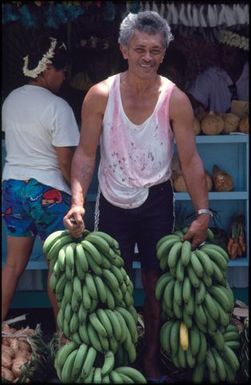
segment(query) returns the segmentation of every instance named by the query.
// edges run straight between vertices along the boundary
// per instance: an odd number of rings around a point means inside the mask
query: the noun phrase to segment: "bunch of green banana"
[[[208,342],[208,347],[205,361],[196,365],[195,369],[192,376],[193,382],[198,383],[202,382],[206,377],[209,382],[215,383],[224,382],[228,382],[230,383],[235,381],[236,373],[240,366],[239,361],[236,354],[234,350],[238,349],[240,344],[239,339],[239,334],[237,330],[233,324],[229,324],[224,333],[222,333],[218,330],[214,335],[212,335]]]
[[[230,318],[234,305],[234,297],[226,279],[226,271],[229,258],[225,250],[219,246],[209,242],[192,251],[191,243],[183,238],[184,232],[179,231],[165,236],[160,239],[156,246],[157,254],[163,273],[157,282],[155,290],[156,297],[161,303],[163,317],[166,321],[161,328],[160,335],[161,347],[171,358],[175,366],[182,368],[193,368],[195,382],[206,376],[213,379],[206,364],[207,351],[211,349],[220,355],[218,362],[225,357],[226,365],[230,365],[230,357],[234,355],[228,351],[238,346],[238,341],[233,340],[228,347],[228,341],[224,342],[224,334],[229,332]],[[237,364],[236,359],[232,358],[235,362],[232,366],[232,371],[235,375]],[[208,239],[212,240],[212,234],[209,234]],[[219,379],[225,376],[221,373]]]
[[[207,350],[207,341],[204,334],[194,324],[189,330],[185,327],[184,323],[178,320],[170,319],[163,324],[160,331],[160,336],[161,348],[170,355],[172,361],[176,367],[181,368],[194,368],[197,363],[202,362],[205,358]]]
[[[86,231],[83,237],[77,241],[72,239],[66,231],[49,236],[45,243],[44,249],[50,264],[50,285],[56,296],[59,306],[57,321],[58,327],[69,341],[69,343],[60,348],[55,358],[55,367],[61,382],[98,382],[106,378],[111,379],[120,376],[116,372],[115,364],[121,366],[133,363],[136,359],[136,346],[138,337],[137,326],[138,315],[134,306],[133,293],[133,285],[124,267],[124,262],[120,254],[118,242],[108,234],[99,231],[95,232]],[[103,367],[99,365],[104,357]],[[81,362],[82,372],[79,368]]]

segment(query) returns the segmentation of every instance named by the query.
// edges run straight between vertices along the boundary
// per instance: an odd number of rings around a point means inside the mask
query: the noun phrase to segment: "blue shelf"
[[[229,260],[228,265],[228,267],[247,267],[249,266],[249,262],[247,258],[243,257],[244,258],[238,258],[231,260]]]
[[[207,135],[197,135],[196,138],[196,143],[203,143],[207,144],[212,143],[218,144],[216,143],[247,143],[249,139],[249,135],[248,134],[236,133],[237,134],[221,135],[211,135],[213,136]]]
[[[244,200],[248,199],[248,192],[244,191],[234,191],[230,192],[209,192],[209,199],[212,200]],[[191,199],[188,193],[186,192],[175,192],[175,199],[178,200],[189,200]]]

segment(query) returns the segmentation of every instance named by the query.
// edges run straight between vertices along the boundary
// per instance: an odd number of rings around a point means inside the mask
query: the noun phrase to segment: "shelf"
[[[213,143],[217,144],[218,143],[247,143],[249,139],[249,135],[248,134],[244,134],[240,133],[239,134],[219,135],[211,135],[213,136],[207,135],[197,135],[196,138],[196,143],[200,143],[204,144]]]
[[[232,260],[229,260],[228,265],[228,267],[247,267],[249,266],[249,262],[247,258],[245,257],[241,258],[237,258]]]
[[[244,200],[248,199],[248,193],[245,191],[235,191],[233,192],[209,192],[208,197],[209,195],[209,200]],[[178,200],[189,200],[191,199],[188,193],[186,192],[175,192],[175,199]]]

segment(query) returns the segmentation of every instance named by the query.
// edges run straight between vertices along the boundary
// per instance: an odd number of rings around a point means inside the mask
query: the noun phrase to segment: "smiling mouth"
[[[141,64],[140,67],[146,69],[151,69],[152,67],[152,65],[146,64]]]

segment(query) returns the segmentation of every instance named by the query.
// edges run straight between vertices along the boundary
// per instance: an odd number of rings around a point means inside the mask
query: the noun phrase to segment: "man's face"
[[[166,51],[163,44],[163,38],[162,34],[150,35],[144,32],[135,31],[127,47],[123,46],[120,47],[123,55],[124,59],[128,60],[128,66],[131,71],[141,78],[149,78],[156,75],[158,68],[164,57]]]

